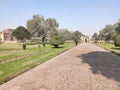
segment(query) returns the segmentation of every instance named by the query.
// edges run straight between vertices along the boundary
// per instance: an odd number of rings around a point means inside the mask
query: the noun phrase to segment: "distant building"
[[[84,35],[80,37],[82,43],[83,42],[92,42],[93,41],[91,36],[88,36]]]
[[[11,29],[6,29],[1,32],[0,33],[0,38],[2,42],[9,41],[15,41],[15,39],[12,35],[12,32],[15,30]]]

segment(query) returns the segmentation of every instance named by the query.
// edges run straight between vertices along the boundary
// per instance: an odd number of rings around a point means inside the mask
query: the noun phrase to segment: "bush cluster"
[[[114,43],[115,46],[120,46],[120,34],[119,34],[115,36]]]
[[[55,36],[50,39],[50,44],[54,46],[56,49],[59,45],[64,44],[64,39],[59,36]]]

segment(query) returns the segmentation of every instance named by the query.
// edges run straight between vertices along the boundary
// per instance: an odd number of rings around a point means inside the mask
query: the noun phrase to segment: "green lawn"
[[[120,47],[115,47],[114,44],[101,43],[95,43],[95,45],[99,46],[110,51],[119,55],[120,55]]]
[[[27,45],[27,50],[22,50],[22,45],[20,44],[0,44],[0,84],[1,84],[22,73],[38,65],[43,63],[51,58],[52,58],[66,50],[67,50],[74,46],[74,44],[72,43],[69,43],[62,45],[61,48],[54,48],[50,45],[47,44],[46,47],[42,47],[42,44],[40,48],[38,48],[38,45]],[[5,61],[3,62],[1,64],[1,61]]]

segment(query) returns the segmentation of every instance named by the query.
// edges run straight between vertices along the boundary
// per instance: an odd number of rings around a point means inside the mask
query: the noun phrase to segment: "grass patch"
[[[119,55],[120,55],[120,47],[115,47],[114,44],[101,43],[95,43],[95,45],[99,46],[107,50],[111,51],[111,52],[116,54]]]
[[[34,53],[33,55],[26,58],[16,59],[18,60],[8,62],[1,64],[0,65],[0,84],[1,84],[17,76],[26,71],[31,69],[32,68],[45,62],[51,58],[52,58],[61,53],[69,49],[75,45],[72,43],[70,43],[66,44],[62,45],[64,46],[60,46],[63,48],[52,48],[52,46],[47,44],[46,47],[42,47],[42,44],[40,48],[39,49],[37,45],[29,45],[27,46],[27,50],[22,50],[21,45],[19,44],[15,45],[17,46],[15,50],[14,44],[9,46],[10,45],[5,46],[4,44],[4,49],[3,47],[1,52],[0,50],[0,53],[4,53],[4,50],[8,51],[7,52],[9,51],[8,55],[4,55],[0,57],[1,58],[4,60],[11,58],[15,58],[16,56],[20,56],[22,57],[24,55]],[[9,49],[9,48],[13,48],[14,49]],[[1,50],[1,46],[0,44],[0,48]]]

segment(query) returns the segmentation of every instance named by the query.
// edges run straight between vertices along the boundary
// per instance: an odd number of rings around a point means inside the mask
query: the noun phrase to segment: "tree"
[[[98,34],[95,32],[92,37],[92,38],[96,38],[94,39],[98,38]]]
[[[48,18],[45,20],[45,24],[44,22],[46,30],[57,29],[59,25],[59,24],[56,19],[52,18]]]
[[[44,23],[44,30],[45,30],[48,37],[50,38],[55,36],[59,34],[58,33],[57,29],[59,25],[59,24],[56,19],[52,18],[47,18]]]
[[[73,38],[74,41],[76,45],[77,47],[77,45],[80,40],[80,36],[81,38],[82,33],[78,31],[76,31],[72,34],[74,35]]]
[[[35,37],[41,37],[39,36],[43,35],[44,32],[43,27],[44,21],[44,17],[40,15],[33,15],[32,19],[28,20],[27,23],[27,28],[34,38]]]
[[[120,22],[118,22],[115,29],[117,34],[120,34]]]
[[[43,46],[45,46],[44,39],[45,41],[46,33],[44,29],[44,21],[45,21],[43,16],[39,15],[33,15],[33,18],[27,21],[27,27],[30,32],[32,35],[32,37],[36,37],[40,38],[41,36],[42,40]]]
[[[92,37],[93,39],[94,37],[95,41],[96,43],[99,39],[98,34],[95,32]]]
[[[114,37],[116,34],[115,30],[114,29],[113,25],[106,25],[105,28],[100,31],[99,36],[100,39],[103,40],[107,41],[109,44],[109,41],[114,39]]]
[[[23,41],[27,39],[30,39],[31,38],[31,34],[30,33],[26,28],[22,26],[18,26],[15,30],[15,32],[14,30],[12,34],[18,41],[20,41],[18,40]]]
[[[103,29],[99,31],[99,35],[98,36],[100,40],[105,40],[105,34],[103,30]]]
[[[57,23],[56,19],[52,18],[49,18],[45,20],[43,16],[39,15],[34,15],[33,18],[27,21],[27,27],[28,29],[31,33],[33,37],[41,37],[43,45],[44,47],[45,45],[44,41],[45,43],[45,39],[46,37],[50,38],[56,35],[57,35],[57,28],[59,24]]]
[[[60,36],[66,41],[67,40],[71,40],[70,36],[71,38],[71,33],[66,29],[62,29],[58,30],[59,37]]]
[[[108,44],[111,39],[113,41],[116,35],[120,34],[120,18],[119,21],[116,23],[112,25],[106,25],[103,29],[99,31],[99,35],[98,35],[100,40],[104,40],[108,42]]]
[[[115,46],[120,46],[120,34],[119,34],[115,36],[114,43]]]
[[[64,44],[64,39],[62,37],[58,36],[55,36],[50,39],[50,44],[54,46],[56,48],[58,48],[59,45]]]

